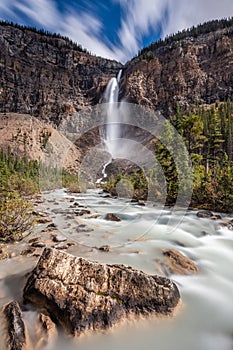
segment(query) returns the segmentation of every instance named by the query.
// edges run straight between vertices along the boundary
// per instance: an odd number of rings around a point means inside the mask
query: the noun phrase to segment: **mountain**
[[[233,100],[233,19],[212,21],[191,29],[176,34],[154,43],[143,50],[123,67],[121,63],[93,56],[81,47],[68,39],[56,34],[50,34],[44,31],[3,22],[0,23],[0,112],[8,112],[27,113],[58,125],[65,116],[76,112],[86,107],[95,105],[102,100],[105,88],[110,78],[117,75],[119,69],[124,68],[120,85],[120,97],[137,104],[148,106],[153,109],[161,111],[166,117],[175,112],[177,102],[184,111],[197,103],[204,103],[211,104],[217,100],[222,101]]]
[[[34,29],[15,25],[11,23],[0,22],[0,112],[8,112],[27,113],[53,123],[57,125],[64,116],[84,108],[98,103],[108,81],[111,77],[116,75],[119,70],[122,66],[120,63],[91,55],[85,50],[68,39],[56,34],[48,34],[42,30],[38,31]]]
[[[218,100],[220,101],[233,100],[233,19],[228,20],[212,21],[186,31],[182,32],[159,41],[142,50],[139,55],[130,61],[125,65],[122,82],[121,95],[126,101],[148,106],[153,109],[159,109],[166,117],[174,113],[178,103],[182,111],[189,110],[192,105],[205,103],[210,104]]]

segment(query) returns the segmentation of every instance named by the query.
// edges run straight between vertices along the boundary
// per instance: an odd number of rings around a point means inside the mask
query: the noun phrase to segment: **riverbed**
[[[43,202],[38,204],[38,210],[45,213],[52,220],[60,234],[67,238],[68,242],[73,243],[67,251],[73,255],[100,262],[124,264],[151,274],[157,273],[162,274],[167,273],[161,267],[157,260],[161,258],[162,249],[174,248],[187,256],[198,265],[199,271],[196,275],[185,276],[173,275],[168,277],[173,279],[179,288],[182,300],[182,305],[174,318],[151,317],[147,319],[129,320],[115,327],[107,332],[92,332],[82,335],[79,339],[68,338],[61,333],[56,343],[52,346],[47,346],[44,350],[83,349],[87,350],[142,349],[147,350],[152,349],[167,350],[172,348],[182,350],[213,350],[217,349],[230,350],[233,346],[233,268],[233,232],[220,224],[233,218],[226,215],[220,220],[215,220],[198,218],[195,211],[172,210],[172,208],[163,208],[153,203],[148,203],[144,206],[133,203],[129,200],[115,199],[98,190],[91,190],[83,194],[68,194],[65,189],[42,193]],[[29,237],[24,241],[8,247],[10,251],[14,253],[12,258],[0,261],[0,306],[13,299],[22,300],[22,290],[26,280],[25,274],[33,269],[39,257],[21,256],[20,252],[28,246]],[[46,244],[50,244],[49,232],[44,230],[45,224],[39,224],[31,237],[40,237]],[[122,220],[118,222],[105,220],[105,213],[114,213]],[[75,211],[90,210],[84,215],[75,215]],[[98,248],[108,245],[107,252]],[[26,317],[34,317],[32,313]]]

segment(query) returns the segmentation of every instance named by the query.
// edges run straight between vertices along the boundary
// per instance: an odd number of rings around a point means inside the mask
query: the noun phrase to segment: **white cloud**
[[[194,0],[190,1],[184,0],[166,0],[168,5],[168,9],[169,17],[167,23],[165,23],[163,30],[163,36],[167,35],[192,26],[214,19],[220,19],[226,17],[233,16],[233,0],[223,0],[219,1],[211,0]]]
[[[31,18],[32,22],[53,32],[60,32],[61,34],[69,37],[93,53],[105,57],[119,60],[123,62],[135,55],[142,46],[143,36],[148,35],[151,31],[155,32],[160,27],[164,36],[192,26],[211,19],[226,17],[233,15],[233,0],[123,0],[111,0],[119,3],[121,7],[121,24],[118,33],[119,42],[116,46],[106,42],[106,34],[104,39],[104,23],[92,12],[92,7],[89,5],[89,12],[78,13],[67,6],[66,11],[62,12],[57,8],[56,0],[0,0],[0,17],[9,16],[14,19],[18,19],[15,10],[19,10],[25,15]]]
[[[51,0],[24,0],[20,2],[16,1],[15,4],[16,9],[21,11],[23,13],[28,17],[38,24],[47,28],[52,28],[56,25],[55,24],[59,23],[60,18],[60,14],[56,7],[56,5],[55,1]]]
[[[16,17],[13,8],[14,10],[14,4],[17,2],[14,0],[11,1],[7,0],[1,0],[0,3],[0,18],[4,18],[6,16],[12,16],[10,17],[14,18]]]
[[[124,11],[124,15],[121,22],[121,27],[118,33],[124,55],[121,57],[123,60],[135,54],[142,45],[142,39],[143,35],[147,35],[152,28],[156,31],[159,25],[162,27],[162,36],[165,37],[165,36],[178,31],[209,20],[214,19],[232,16],[233,14],[233,0],[168,0],[113,0],[120,3]],[[166,17],[164,16],[166,12]]]
[[[69,37],[73,40],[77,42],[90,51],[95,54],[103,57],[107,57],[112,59],[116,59],[115,54],[100,40],[101,34],[101,30],[102,26],[100,22],[94,17],[87,14],[86,15],[78,16],[71,13],[65,17],[62,22],[60,27],[63,34]]]

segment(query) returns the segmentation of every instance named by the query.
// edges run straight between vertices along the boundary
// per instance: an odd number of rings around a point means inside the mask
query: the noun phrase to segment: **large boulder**
[[[38,308],[47,309],[52,319],[57,321],[69,334],[78,335],[88,329],[107,329],[120,320],[130,314],[142,314],[157,313],[165,315],[171,314],[174,309],[177,305],[180,299],[180,294],[175,284],[169,279],[155,275],[151,276],[139,271],[123,265],[107,265],[88,261],[51,248],[45,248],[39,260],[37,265],[29,277],[24,290],[24,301],[35,304]]]

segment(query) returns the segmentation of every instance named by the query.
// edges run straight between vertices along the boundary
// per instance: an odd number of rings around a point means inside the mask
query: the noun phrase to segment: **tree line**
[[[24,25],[20,25],[11,21],[0,21],[0,26],[9,26],[14,28],[19,29],[23,32],[29,31],[40,35],[43,37],[43,41],[47,44],[50,44],[57,47],[61,48],[61,46],[77,51],[89,54],[92,54],[85,48],[83,48],[81,44],[78,44],[70,39],[69,37],[65,36],[63,36],[59,33],[52,33],[47,30],[43,29],[37,29],[39,28]]]
[[[166,183],[166,204],[175,204],[179,191],[188,191],[192,196],[191,204],[193,207],[210,209],[217,211],[228,212],[233,210],[233,102],[228,101],[223,103],[217,102],[212,105],[199,106],[193,111],[187,114],[183,114],[180,110],[179,105],[177,105],[176,114],[169,119],[164,125],[159,138],[154,139],[154,148],[155,158],[162,170]],[[116,193],[115,189],[118,181],[126,179],[132,183],[134,187],[134,198],[139,199],[147,199],[145,195],[148,191],[148,187],[152,184],[156,200],[159,202],[163,192],[162,183],[159,178],[161,175],[157,168],[153,168],[146,175],[144,171],[131,175],[118,173],[116,177],[110,177],[103,187],[115,195]],[[190,168],[192,172],[190,175]]]
[[[201,35],[203,35],[223,29],[227,29],[229,33],[233,33],[233,17],[223,19],[219,20],[214,20],[206,22],[203,23],[196,26],[192,26],[192,27],[167,36],[163,39],[159,39],[158,41],[152,43],[148,46],[138,51],[138,53],[137,57],[147,57],[147,53],[151,51],[154,52],[159,48],[163,46],[170,45],[178,41],[180,41],[191,37],[196,38]]]

